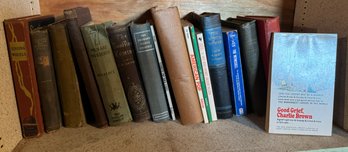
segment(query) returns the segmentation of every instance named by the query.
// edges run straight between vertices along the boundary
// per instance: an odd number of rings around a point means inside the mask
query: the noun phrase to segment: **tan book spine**
[[[179,111],[181,122],[183,124],[191,124],[198,123],[203,121],[202,113],[200,107],[191,68],[184,37],[180,20],[180,16],[177,7],[171,7],[167,9],[158,10],[155,8],[151,9],[152,14],[157,31],[159,40],[162,50],[164,58],[168,71],[171,84]]]

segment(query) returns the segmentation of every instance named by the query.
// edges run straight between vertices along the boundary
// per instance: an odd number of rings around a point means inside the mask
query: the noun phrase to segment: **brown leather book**
[[[192,73],[188,54],[180,20],[180,16],[177,7],[170,7],[170,8],[159,10],[155,8],[151,9],[155,27],[156,27],[159,40],[162,51],[167,68],[171,84],[180,115],[181,123],[184,124],[191,124],[198,123],[203,121],[202,113],[200,107]]]
[[[146,97],[140,74],[136,64],[134,48],[131,37],[129,31],[128,25],[118,25],[114,24],[114,25],[108,28],[107,29],[110,42],[113,52],[119,73],[125,92],[134,121],[142,121],[150,119],[150,114],[146,99]]]
[[[41,112],[40,102],[35,71],[33,55],[30,38],[30,28],[34,28],[47,25],[55,21],[53,16],[30,16],[26,17],[10,19],[4,21],[4,27],[6,35],[6,39],[8,47],[11,69],[13,77],[15,91],[17,103],[21,124],[23,137],[27,138],[40,136],[43,132],[44,128]]]
[[[78,7],[70,9],[64,10],[64,15],[67,20],[67,26],[68,32],[72,46],[72,50],[73,54],[76,59],[77,65],[83,81],[81,81],[84,85],[86,90],[89,101],[90,106],[95,120],[94,125],[97,127],[104,127],[108,125],[108,123],[105,111],[101,97],[96,82],[92,69],[87,53],[86,49],[81,32],[79,27],[91,21],[91,15],[89,9],[86,7]]]
[[[70,46],[68,34],[66,28],[66,22],[60,22],[49,26],[49,31],[52,47],[52,51],[54,64],[56,72],[57,84],[62,108],[64,127],[82,127],[85,123],[85,118],[80,91],[78,80]]]
[[[58,94],[56,81],[51,49],[50,41],[48,31],[46,27],[42,28],[37,28],[30,31],[31,42],[33,51],[33,55],[35,64],[36,75],[37,79],[42,111],[44,126],[46,132],[50,132],[59,129],[61,125],[61,119],[60,106]]]

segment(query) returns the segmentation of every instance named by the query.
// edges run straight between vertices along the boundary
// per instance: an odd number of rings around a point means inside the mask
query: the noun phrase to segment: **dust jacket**
[[[268,97],[266,123],[266,129],[269,133],[288,134],[331,136],[332,132],[332,125],[334,97],[335,74],[337,47],[337,34],[322,34],[300,33],[274,33],[273,40],[270,63],[270,69],[268,89]]]

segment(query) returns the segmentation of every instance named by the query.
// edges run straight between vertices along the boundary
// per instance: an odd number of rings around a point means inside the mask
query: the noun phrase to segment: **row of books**
[[[199,15],[192,12],[181,18],[176,7],[160,10],[153,8],[129,24],[120,25],[110,22],[98,24],[93,24],[89,9],[84,7],[78,7],[64,11],[64,19],[55,19],[53,15],[43,16],[34,16],[4,20],[5,28],[20,118],[24,137],[38,136],[44,131],[49,132],[59,129],[62,122],[65,127],[80,127],[87,121],[85,115],[93,117],[92,123],[98,127],[104,127],[108,125],[116,125],[123,122],[151,120],[158,122],[171,119],[175,120],[179,114],[182,124],[209,123],[218,119],[232,118],[233,113],[238,116],[247,114],[247,109],[260,115],[264,115],[266,110],[266,79],[268,71],[271,33],[280,31],[278,17],[250,16],[231,18],[221,21],[219,13],[203,13]]]

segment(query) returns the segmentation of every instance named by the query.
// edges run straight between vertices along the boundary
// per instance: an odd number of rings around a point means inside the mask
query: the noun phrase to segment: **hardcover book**
[[[158,122],[170,119],[164,88],[161,79],[161,73],[158,64],[155,49],[154,43],[151,31],[150,24],[148,23],[141,23],[137,24],[133,22],[130,26],[130,29],[135,47],[136,54],[142,76],[144,82],[145,90],[149,104],[150,109],[153,121]]]
[[[199,15],[192,12],[183,17],[192,23],[198,28],[201,29],[204,35],[204,39],[205,43],[209,69],[212,84],[212,88],[214,93],[214,98],[216,109],[217,117],[221,119],[231,118],[233,114],[232,111],[232,102],[231,100],[227,76],[227,69],[226,64],[224,47],[221,28],[220,17],[220,13],[204,13]]]
[[[88,55],[94,72],[101,96],[103,100],[104,106],[108,119],[109,125],[116,125],[123,122],[128,122],[132,120],[131,112],[130,112],[127,101],[119,74],[113,54],[107,33],[106,29],[112,25],[112,21],[99,24],[89,24],[81,26],[81,31],[85,42]]]
[[[40,100],[38,89],[36,76],[35,71],[33,55],[30,38],[30,28],[36,28],[47,25],[55,21],[53,16],[29,16],[27,17],[9,19],[4,21],[4,27],[8,48],[9,56],[15,91],[21,126],[23,137],[27,138],[40,136],[43,132],[44,128],[41,111]]]
[[[278,16],[247,16],[243,17],[237,16],[237,18],[247,18],[251,19],[256,20],[257,31],[258,41],[260,51],[260,55],[261,55],[264,68],[264,70],[266,81],[267,81],[269,70],[269,56],[271,41],[272,33],[276,32],[280,32],[280,20]]]
[[[179,12],[177,7],[171,7],[166,9],[160,9],[152,8],[151,12],[157,32],[160,44],[169,76],[171,84],[180,115],[181,123],[184,124],[193,124],[198,123],[203,121],[202,114],[200,106],[195,88],[194,79],[192,73],[184,37],[180,21],[180,17]]]
[[[77,64],[78,69],[82,79],[80,82],[84,84],[85,88],[84,88],[88,98],[89,104],[95,120],[94,125],[97,127],[104,127],[108,125],[107,119],[102,100],[100,95],[92,69],[87,53],[86,49],[81,32],[80,31],[80,26],[86,24],[92,20],[89,8],[85,7],[77,7],[70,9],[64,10],[64,15],[67,21],[67,26],[68,32],[72,46],[72,51]],[[87,105],[87,103],[84,104]]]
[[[323,34],[301,33],[274,33],[270,62],[270,70],[269,85],[266,121],[266,130],[271,133],[284,134],[318,135],[327,136],[331,136],[332,132],[333,109],[334,99],[335,76],[336,64],[337,34]]]
[[[39,28],[33,29],[30,32],[31,41],[35,66],[36,75],[37,79],[39,93],[42,113],[43,117],[44,127],[46,132],[50,132],[59,129],[61,125],[61,116],[59,98],[58,94],[56,81],[50,42],[48,30],[46,27]]]
[[[253,112],[261,116],[265,114],[266,108],[266,101],[267,91],[266,80],[262,63],[262,60],[260,54],[257,36],[256,28],[256,24],[255,20],[245,19],[240,19],[228,18],[227,21],[222,21],[222,25],[231,28],[238,29],[238,35],[240,47],[243,74],[245,85],[245,93],[247,105],[248,112]]]
[[[197,43],[197,41],[193,42],[193,40],[196,40],[195,34],[193,34],[191,39],[191,28],[194,28],[192,24],[185,20],[181,20],[183,28],[183,30],[186,42],[188,53],[190,60],[193,76],[195,80],[196,88],[199,100],[201,107],[204,123],[207,123],[212,122],[210,111],[210,109],[208,109],[209,105],[209,103],[205,87],[205,83],[204,85],[204,89],[203,90],[203,85],[200,78],[204,77],[202,70],[200,59],[195,57],[195,52],[198,48]],[[192,46],[194,42],[195,46]],[[203,81],[204,83],[204,78]]]
[[[156,53],[157,59],[161,74],[162,78],[163,85],[165,90],[166,97],[169,109],[169,110],[172,120],[176,120],[176,118],[173,103],[172,99],[171,90],[169,86],[169,81],[168,83],[166,71],[163,61],[162,63],[162,56],[160,52],[160,47],[158,46],[157,37],[155,33],[156,33],[153,25],[150,25],[152,37],[153,37],[154,44]]]
[[[239,45],[238,34],[237,30],[232,29],[224,27],[222,29],[223,33],[223,37],[225,49],[228,72],[229,81],[231,88],[231,89],[233,96],[233,110],[235,115],[237,116],[241,116],[247,114],[246,100],[245,95],[243,75],[241,60],[240,50]]]
[[[203,33],[199,30],[196,28],[195,27],[196,36],[198,47],[198,49],[202,65],[203,74],[204,76],[204,80],[206,87],[208,98],[210,108],[210,112],[212,117],[212,121],[216,121],[217,119],[216,109],[215,105],[213,92],[211,82],[209,69],[208,65],[208,61],[207,59],[205,46]]]
[[[137,67],[137,63],[135,59],[135,52],[130,33],[128,24],[124,25],[117,25],[115,24],[107,28],[108,35],[113,52],[116,63],[125,92],[131,112],[134,121],[144,121],[150,119],[151,115],[147,103],[145,92],[141,78],[140,72],[139,72]]]
[[[80,91],[78,79],[72,53],[69,39],[68,32],[66,28],[66,22],[58,22],[49,26],[49,32],[52,48],[52,54],[56,75],[57,83],[62,111],[63,117],[63,123],[65,127],[82,127],[86,122]]]

